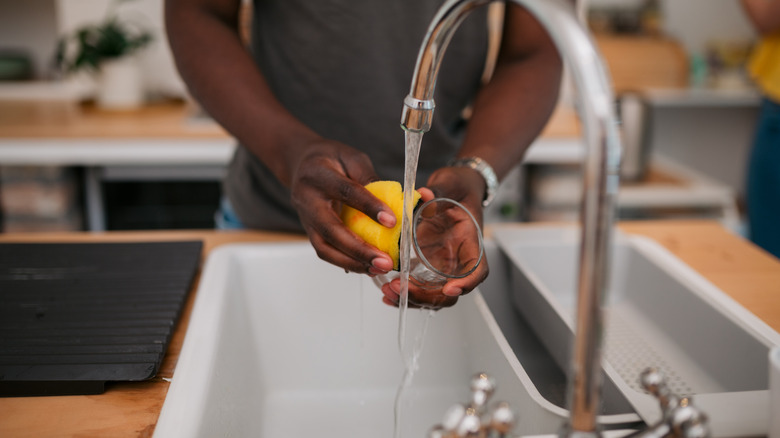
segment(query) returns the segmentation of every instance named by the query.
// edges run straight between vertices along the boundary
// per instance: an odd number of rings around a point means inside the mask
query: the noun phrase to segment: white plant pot
[[[96,102],[99,107],[106,109],[135,109],[141,107],[144,102],[144,92],[140,68],[135,57],[130,56],[101,63],[97,91]]]

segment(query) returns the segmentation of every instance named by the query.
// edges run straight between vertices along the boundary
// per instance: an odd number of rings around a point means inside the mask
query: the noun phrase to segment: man
[[[404,144],[399,122],[403,99],[408,92],[418,51],[428,26],[441,3],[430,0],[308,0],[254,0],[250,53],[241,42],[239,24],[240,0],[166,0],[166,28],[181,75],[200,104],[240,142],[224,186],[228,203],[245,227],[271,230],[305,231],[320,258],[349,271],[372,275],[386,273],[394,266],[389,256],[363,241],[345,227],[338,216],[342,204],[352,206],[389,228],[396,223],[391,209],[362,187],[377,179],[403,181]],[[556,48],[535,19],[520,7],[507,6],[501,44],[492,79],[484,86],[480,80],[485,66],[488,34],[485,8],[469,15],[454,35],[445,56],[436,87],[436,109],[432,127],[423,140],[418,171],[418,186],[424,185],[437,196],[453,198],[466,206],[480,219],[488,185],[483,175],[469,166],[448,166],[453,158],[478,158],[491,166],[500,180],[521,160],[526,149],[542,129],[556,102],[562,67]],[[436,293],[410,291],[410,304],[429,307],[452,306],[459,296],[472,290],[488,275],[486,262],[468,277],[452,280]],[[398,304],[398,290],[383,288],[385,303]],[[471,108],[469,120],[463,118],[465,108]]]

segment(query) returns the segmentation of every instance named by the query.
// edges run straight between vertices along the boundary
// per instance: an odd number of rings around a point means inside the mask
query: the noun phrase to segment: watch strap
[[[478,157],[468,157],[464,158],[456,158],[449,163],[449,167],[468,167],[473,169],[479,173],[485,181],[486,190],[483,200],[483,207],[487,207],[494,198],[498,188],[498,179],[494,170],[486,161]]]

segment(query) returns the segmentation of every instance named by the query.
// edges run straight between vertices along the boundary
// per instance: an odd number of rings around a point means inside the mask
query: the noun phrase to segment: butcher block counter
[[[28,101],[0,100],[0,158],[4,164],[37,165],[53,164],[57,165],[176,164],[227,164],[235,146],[235,140],[215,122],[186,103],[175,101],[150,104],[136,110],[116,111],[102,110],[88,103],[82,104],[70,101]],[[579,123],[573,109],[560,106],[551,119],[541,137],[575,137],[579,135]]]
[[[104,395],[83,396],[0,398],[0,436],[6,438],[21,437],[148,437],[152,435],[176,366],[197,289],[197,277],[159,373],[153,379],[143,382],[109,384]],[[626,222],[618,225],[624,232],[646,236],[656,241],[681,259],[775,330],[780,332],[780,261],[741,238],[731,233],[716,222],[704,221],[649,221],[645,222]],[[250,231],[229,232],[207,230],[195,231],[118,232],[100,233],[56,233],[0,234],[0,242],[100,242],[178,240],[202,239],[204,246],[202,257],[206,258],[213,249],[221,245],[242,242],[274,242],[304,239],[300,236]],[[376,299],[382,299],[377,292]]]

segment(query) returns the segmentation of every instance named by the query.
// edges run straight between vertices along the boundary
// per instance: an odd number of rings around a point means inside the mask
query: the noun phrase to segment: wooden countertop
[[[119,165],[139,166],[180,165],[193,165],[226,166],[232,156],[237,142],[212,120],[194,116],[196,109],[180,100],[149,104],[137,110],[117,111],[100,110],[93,105],[64,100],[52,101],[24,101],[0,100],[0,162],[6,165],[104,166]]]
[[[131,139],[138,138],[229,138],[228,134],[217,124],[209,120],[199,120],[193,117],[195,109],[183,102],[173,101],[150,104],[136,110],[110,111],[102,110],[90,104],[81,104],[69,100],[35,101],[0,100],[0,138],[33,139],[58,139],[111,138]]]
[[[106,111],[89,104],[80,104],[68,100],[40,101],[0,100],[0,139],[103,139],[174,138],[230,138],[224,129],[210,119],[192,116],[197,112],[192,106],[176,101],[149,104],[137,110],[117,111]],[[579,136],[579,123],[573,110],[569,108],[559,108],[554,114],[544,131],[543,136],[560,137]]]
[[[237,142],[212,119],[192,116],[196,110],[183,102],[166,102],[148,105],[138,110],[126,111],[105,111],[90,105],[61,100],[57,101],[17,101],[0,99],[0,162],[6,165],[141,166],[158,165],[205,165],[226,166],[232,156]],[[560,141],[579,144],[580,124],[573,109],[561,106],[554,113],[536,145],[545,150],[550,149],[546,143]]]
[[[110,384],[104,394],[91,396],[0,398],[0,437],[148,437],[152,434],[169,386],[168,380],[173,375],[194,300],[195,294],[191,292],[158,376],[147,382]],[[658,221],[654,222],[628,222],[619,224],[622,231],[647,236],[657,241],[776,330],[780,332],[780,261],[743,239],[730,233],[717,223],[705,221]],[[266,242],[302,239],[300,236],[248,231],[228,232],[206,230],[196,231],[69,233],[0,234],[0,242],[69,241],[128,241],[202,239],[204,243],[203,259],[217,246],[237,242]]]
[[[105,394],[91,396],[32,397],[26,398],[0,398],[0,437],[51,437],[151,437],[169,385],[168,379],[172,377],[194,301],[194,294],[190,294],[172,338],[159,372],[155,378],[144,382],[120,383],[108,385]],[[303,238],[298,236],[259,232],[220,232],[207,230],[201,231],[126,232],[94,233],[40,233],[0,234],[0,243],[11,242],[65,242],[187,240],[199,239],[203,241],[203,260],[216,246],[238,242],[269,242]],[[196,286],[199,276],[195,280]]]

